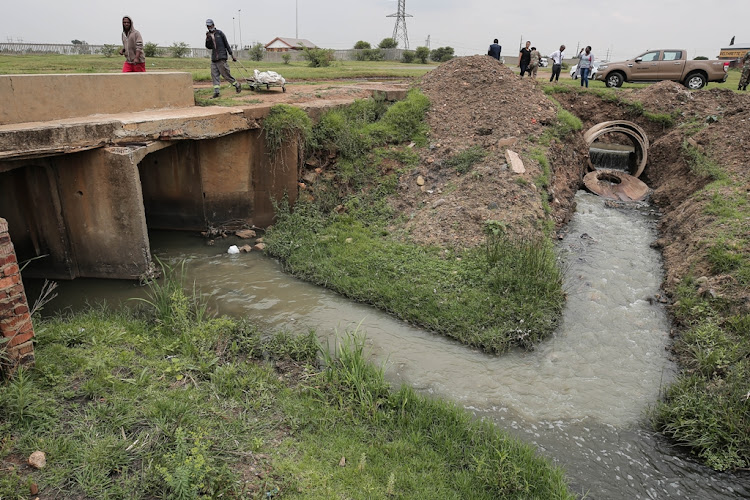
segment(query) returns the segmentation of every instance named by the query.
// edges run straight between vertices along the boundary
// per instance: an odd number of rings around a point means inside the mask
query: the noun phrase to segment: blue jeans
[[[588,88],[588,80],[590,69],[591,68],[581,68],[580,72],[581,80],[581,86],[584,86]]]

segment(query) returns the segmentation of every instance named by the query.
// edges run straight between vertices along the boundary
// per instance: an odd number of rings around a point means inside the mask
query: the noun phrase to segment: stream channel
[[[750,498],[749,476],[717,473],[698,464],[647,428],[644,411],[658,400],[662,388],[676,376],[676,368],[668,354],[670,324],[664,307],[653,299],[659,292],[662,275],[660,254],[649,246],[656,237],[656,216],[649,207],[625,209],[607,208],[603,199],[580,191],[576,197],[578,208],[559,247],[568,299],[558,331],[533,351],[490,356],[424,330],[413,327],[367,305],[355,303],[328,290],[298,280],[282,272],[279,263],[259,253],[228,255],[226,250],[236,239],[218,239],[215,246],[207,246],[202,238],[191,234],[154,232],[151,249],[164,261],[188,260],[188,278],[206,292],[223,315],[249,316],[271,329],[315,330],[324,343],[356,329],[365,334],[373,362],[387,365],[387,377],[395,385],[406,382],[422,392],[450,400],[531,444],[566,470],[574,491],[591,499],[702,499]],[[86,303],[104,300],[113,305],[145,291],[124,281],[81,279],[60,284],[59,297],[45,309],[79,309]]]

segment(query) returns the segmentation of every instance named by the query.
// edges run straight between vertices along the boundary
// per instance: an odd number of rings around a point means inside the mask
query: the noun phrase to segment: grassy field
[[[14,379],[0,384],[0,498],[12,500],[39,498],[160,498],[183,499],[213,498],[486,499],[572,499],[562,471],[492,425],[478,421],[456,406],[421,396],[406,387],[393,391],[384,380],[382,369],[367,363],[363,339],[352,332],[344,335],[333,355],[317,343],[314,332],[302,337],[257,331],[250,322],[208,317],[199,298],[185,294],[178,278],[154,287],[151,301],[139,312],[111,312],[101,308],[63,318],[36,321],[36,367],[18,372]],[[46,467],[37,471],[22,464],[36,449],[46,453]]]
[[[272,70],[281,74],[288,80],[319,80],[378,77],[383,78],[409,78],[419,76],[430,70],[435,65],[407,64],[394,61],[361,62],[357,61],[334,61],[329,67],[315,68],[309,67],[307,62],[277,63],[270,63],[241,60],[230,65],[243,65],[250,73],[256,68],[262,71]],[[63,55],[57,54],[35,55],[9,55],[1,54],[0,59],[0,74],[88,73],[119,73],[122,68],[122,58],[118,56],[108,58],[101,55]],[[205,58],[177,58],[159,57],[147,59],[147,71],[182,71],[192,73],[194,81],[210,81],[210,61]]]

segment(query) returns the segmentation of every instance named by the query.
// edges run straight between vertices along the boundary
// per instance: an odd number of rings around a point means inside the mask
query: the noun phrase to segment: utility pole
[[[430,46],[430,35],[428,34],[426,41],[426,46],[429,50]]]
[[[523,35],[521,35],[519,43],[519,53],[520,51],[523,47]]]
[[[239,35],[240,48],[239,46],[240,53],[241,52],[243,48],[241,34],[241,9],[238,9],[238,15]]]
[[[403,42],[405,50],[409,48],[408,38],[406,24],[406,17],[413,17],[405,12],[405,0],[398,0],[398,12],[385,17],[395,17],[396,21],[393,32],[392,38],[398,43],[399,37]]]
[[[295,38],[299,39],[298,28],[298,0],[295,0]]]
[[[233,48],[237,49],[236,28],[235,17],[232,18],[233,22],[233,44],[236,46]]]

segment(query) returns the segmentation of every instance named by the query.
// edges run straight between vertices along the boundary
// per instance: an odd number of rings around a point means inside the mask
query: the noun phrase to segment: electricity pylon
[[[393,32],[392,38],[398,43],[399,39],[403,40],[404,49],[409,49],[408,35],[406,25],[406,17],[414,17],[405,13],[405,0],[398,0],[398,12],[385,17],[396,17],[396,21]]]

